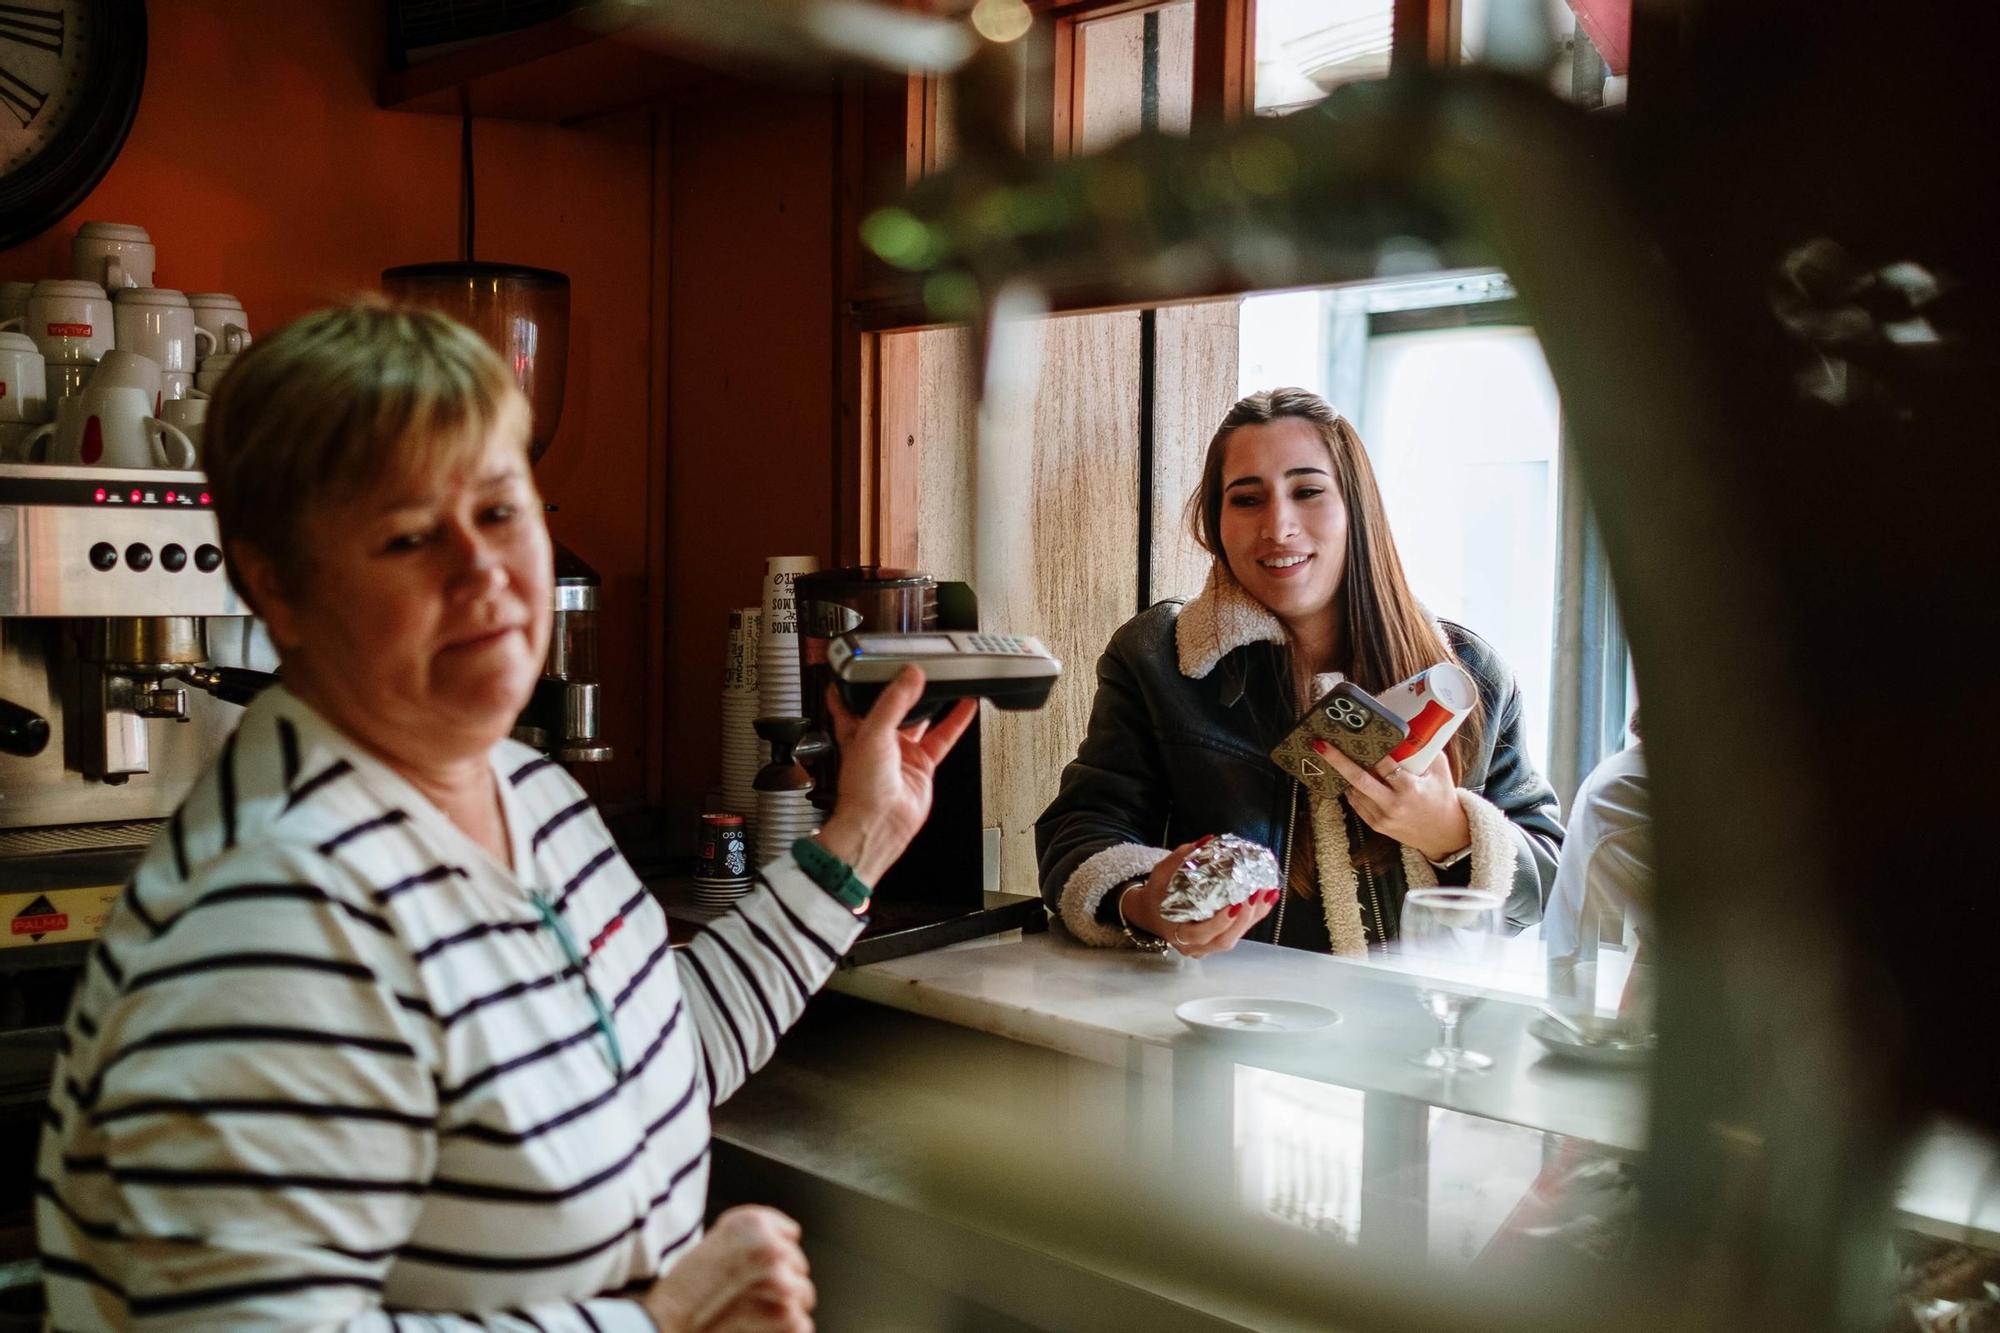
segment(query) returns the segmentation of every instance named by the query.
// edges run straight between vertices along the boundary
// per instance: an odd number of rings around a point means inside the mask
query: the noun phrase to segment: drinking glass
[[[1502,896],[1495,892],[1469,888],[1426,888],[1409,891],[1401,912],[1401,949],[1425,981],[1446,981],[1477,985],[1489,982],[1500,967],[1504,942]],[[1480,1072],[1492,1067],[1492,1057],[1461,1047],[1458,1035],[1459,1022],[1478,1002],[1478,997],[1432,985],[1420,985],[1418,1001],[1440,1026],[1439,1042],[1417,1061],[1426,1067],[1441,1072]]]

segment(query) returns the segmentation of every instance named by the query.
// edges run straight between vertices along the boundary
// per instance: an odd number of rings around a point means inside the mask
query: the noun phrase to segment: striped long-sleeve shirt
[[[261,696],[145,858],[89,958],[65,1032],[38,1163],[37,1221],[53,1328],[652,1330],[632,1296],[699,1237],[708,1174],[709,1110],[764,1061],[861,925],[787,860],[766,866],[757,889],[686,950],[670,955],[665,918],[619,854],[591,804],[562,769],[513,742],[492,751],[512,848],[511,870],[474,844],[411,786],[279,687]],[[585,964],[574,968],[531,895],[539,893],[566,925]],[[611,1012],[622,1076],[590,993]]]

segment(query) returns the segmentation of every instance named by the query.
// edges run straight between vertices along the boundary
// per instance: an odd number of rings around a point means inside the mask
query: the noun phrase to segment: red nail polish
[[[1233,917],[1239,915],[1244,904],[1233,904],[1228,909],[1229,915]]]
[[[1215,834],[1208,834],[1199,838],[1194,845],[1198,848],[1206,845],[1214,840],[1216,836]]]
[[[1273,888],[1266,891],[1266,901],[1276,904],[1280,897],[1280,889]]]

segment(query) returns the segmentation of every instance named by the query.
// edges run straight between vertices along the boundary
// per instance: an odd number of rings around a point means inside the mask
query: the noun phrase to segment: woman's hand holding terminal
[[[931,807],[934,771],[976,716],[977,699],[960,699],[941,720],[897,726],[921,696],[925,681],[920,669],[908,666],[889,684],[865,716],[855,718],[829,686],[828,701],[840,754],[839,793],[835,807],[817,838],[823,846],[854,868],[855,873],[871,887],[894,864],[926,819]]]

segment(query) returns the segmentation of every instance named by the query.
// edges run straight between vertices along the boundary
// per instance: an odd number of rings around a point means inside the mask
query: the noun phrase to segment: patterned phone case
[[[1371,768],[1406,738],[1409,726],[1377,700],[1351,683],[1343,681],[1314,703],[1284,740],[1271,753],[1272,760],[1299,780],[1316,796],[1331,799],[1345,791],[1349,784],[1332,765],[1312,748],[1312,740],[1328,741],[1364,768]]]

